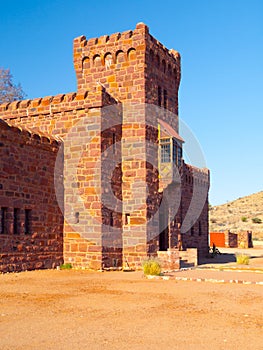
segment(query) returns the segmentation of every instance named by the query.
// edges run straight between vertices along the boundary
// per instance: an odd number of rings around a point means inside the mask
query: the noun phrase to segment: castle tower
[[[122,170],[122,237],[123,263],[128,262],[130,266],[140,262],[139,256],[145,257],[151,249],[148,236],[158,234],[159,226],[158,219],[155,224],[149,224],[149,220],[154,214],[160,202],[158,171],[158,113],[158,109],[154,109],[151,105],[160,106],[171,113],[165,116],[169,124],[178,132],[178,91],[180,80],[180,56],[175,50],[169,50],[150,35],[148,27],[142,23],[138,23],[135,30],[87,40],[84,36],[74,39],[74,66],[76,71],[78,91],[81,92],[89,89],[91,85],[99,84],[103,86],[108,93],[122,104],[122,133],[121,138]]]

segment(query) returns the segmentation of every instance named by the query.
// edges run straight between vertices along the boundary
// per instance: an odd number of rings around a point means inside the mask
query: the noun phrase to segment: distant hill
[[[228,203],[221,205],[210,207],[209,214],[210,227],[209,230],[211,232],[217,232],[231,230],[231,232],[237,233],[239,231],[252,231],[253,235],[253,239],[258,239],[263,240],[263,191],[247,196],[238,199]]]

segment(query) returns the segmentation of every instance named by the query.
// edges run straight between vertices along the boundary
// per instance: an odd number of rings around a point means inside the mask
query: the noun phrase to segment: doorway
[[[169,233],[168,224],[168,209],[163,200],[160,207],[159,216],[159,233],[160,231],[159,238],[159,251],[167,251],[169,243],[169,239],[168,235]]]

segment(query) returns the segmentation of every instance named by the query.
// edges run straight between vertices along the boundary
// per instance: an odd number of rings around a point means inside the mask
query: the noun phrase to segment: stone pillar
[[[124,103],[123,108],[122,146],[122,186],[123,208],[123,264],[125,268],[128,263],[130,268],[137,268],[141,265],[141,261],[147,257],[147,208],[146,201],[147,197],[146,176],[146,157],[145,134],[144,109],[144,104],[133,105],[128,103]]]
[[[87,113],[70,131],[64,141],[64,190],[65,206],[64,239],[64,259],[66,263],[72,263],[73,266],[85,268],[100,269],[102,266],[102,241],[101,232],[102,231],[101,194],[101,110],[94,108]]]

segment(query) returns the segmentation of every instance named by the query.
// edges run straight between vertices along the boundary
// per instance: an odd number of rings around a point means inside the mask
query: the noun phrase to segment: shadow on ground
[[[234,253],[223,253],[219,255],[217,255],[213,257],[204,258],[200,259],[199,264],[199,265],[212,264],[224,264],[229,263],[236,262],[236,258]]]

